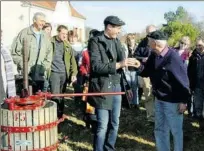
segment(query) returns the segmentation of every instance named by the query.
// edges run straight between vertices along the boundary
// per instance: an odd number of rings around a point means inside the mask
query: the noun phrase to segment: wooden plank
[[[32,111],[31,110],[27,110],[26,113],[26,126],[33,126],[32,119]],[[31,142],[30,143],[29,145],[28,143],[27,150],[32,150],[33,148],[33,141],[36,141],[34,140],[33,139],[33,134],[34,133],[30,132],[28,133],[27,134],[27,141]]]
[[[45,132],[46,134],[46,138],[45,136],[46,140],[45,139],[46,143],[46,147],[50,146],[51,144],[50,143],[50,139],[51,135],[50,137],[50,132],[48,128]],[[49,114],[49,108],[45,108],[45,124],[49,124],[50,122],[50,114],[49,116],[50,112]]]
[[[20,125],[20,117],[19,116],[20,112],[18,111],[13,111],[13,114],[14,122],[13,122],[15,127],[19,127]],[[20,150],[20,145],[18,143],[21,139],[20,138],[20,134],[18,133],[14,133],[14,143],[15,149],[13,150]]]
[[[40,109],[39,110],[39,125],[44,125],[45,124],[44,121],[45,116],[44,113],[44,109],[42,108]],[[40,131],[40,148],[45,148],[45,131],[43,130],[44,131]]]
[[[14,126],[13,121],[13,111],[9,111],[8,109],[8,126],[12,126],[10,127]],[[10,133],[10,139],[11,149],[15,150],[14,149],[14,134],[12,133]]]
[[[7,132],[3,132],[2,137],[2,148],[6,150],[8,150],[8,133]],[[8,112],[7,110],[3,109],[2,112],[2,124],[3,126],[7,126]]]
[[[1,107],[0,109],[0,122],[2,126],[3,124],[3,114],[2,116],[3,112]],[[1,134],[0,137],[1,137],[0,140],[0,148],[3,148],[3,132],[0,133]],[[0,105],[1,105],[1,104],[0,103]]]
[[[20,115],[19,113],[20,117],[19,116],[20,119],[20,127],[25,127],[26,125],[26,112],[24,111],[20,111]],[[26,145],[23,143],[26,142],[27,138],[26,140],[26,133],[20,133],[21,143],[20,142],[21,150],[21,151],[25,151],[26,149]]]
[[[57,105],[54,101],[53,107],[53,111],[54,115],[53,113],[54,120],[55,122],[58,118],[57,117]],[[58,129],[57,131],[58,127],[59,126],[55,126],[54,131],[54,143],[57,143],[58,139]],[[54,150],[54,151],[58,151],[56,150],[58,149]]]
[[[33,138],[34,143],[33,141],[34,147],[34,149],[39,149],[40,146],[39,145],[40,138],[39,137],[39,133],[37,130],[35,133],[34,131]],[[39,124],[39,110],[33,110],[33,126],[38,126]]]
[[[53,111],[54,109],[53,105],[49,108],[50,116],[50,123],[54,121],[54,116],[53,113],[54,115]],[[53,138],[54,132],[54,128],[51,128],[50,131],[50,137],[51,135],[50,140],[50,144],[53,145],[54,143],[54,136]]]

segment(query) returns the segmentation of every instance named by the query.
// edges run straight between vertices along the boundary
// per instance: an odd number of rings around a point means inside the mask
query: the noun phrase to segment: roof
[[[39,0],[41,1],[31,1],[31,3],[32,5],[40,7],[54,11],[55,9],[56,3],[58,2],[54,1],[45,1]],[[69,1],[69,6],[71,11],[71,15],[74,17],[84,19],[85,21],[86,18],[74,9],[72,5],[71,5]]]

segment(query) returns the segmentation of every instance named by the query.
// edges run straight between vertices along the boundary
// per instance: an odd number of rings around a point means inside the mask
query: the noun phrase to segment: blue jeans
[[[204,89],[196,88],[195,91],[194,96],[195,104],[195,108],[196,116],[201,117],[202,117],[203,110],[204,100]]]
[[[132,89],[133,95],[132,104],[137,105],[139,104],[138,93],[138,79],[137,72],[135,71],[125,71],[126,78],[129,84]]]
[[[161,101],[156,99],[155,102],[155,128],[154,132],[155,132],[156,145],[157,151],[170,151],[170,130],[172,134],[173,135],[174,147],[174,151],[183,151],[183,114],[180,114],[178,110],[178,103],[172,103]]]
[[[121,108],[121,95],[114,95],[113,98],[113,105],[112,110],[101,109],[97,109],[95,110],[97,118],[97,126],[96,131],[94,135],[94,151],[114,151],[115,149],[115,145],[117,137],[119,125],[119,120]],[[118,84],[113,86],[113,92],[119,92],[121,91],[121,87],[120,84]]]

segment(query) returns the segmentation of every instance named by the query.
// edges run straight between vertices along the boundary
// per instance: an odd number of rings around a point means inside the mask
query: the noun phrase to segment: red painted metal
[[[53,97],[65,97],[82,96],[96,96],[113,95],[122,95],[126,93],[124,92],[116,92],[98,93],[81,93],[63,94],[54,94],[41,92],[37,92],[36,95],[31,95],[27,97],[23,98],[17,97],[19,96],[9,98],[5,101],[8,105],[9,106],[9,110],[34,110],[39,108],[40,107],[44,106],[45,100],[50,99]]]
[[[58,120],[47,124],[35,126],[20,127],[6,126],[1,126],[1,131],[3,132],[18,133],[26,133],[30,132],[41,131],[46,130],[52,128],[56,126],[61,122],[64,121],[64,118],[62,118]]]
[[[39,149],[27,150],[25,151],[49,151],[56,150],[58,146],[58,142],[50,146],[43,148]],[[3,151],[14,151],[10,149],[7,150],[3,149],[2,149],[0,150]],[[20,151],[20,150],[19,149],[19,151]]]

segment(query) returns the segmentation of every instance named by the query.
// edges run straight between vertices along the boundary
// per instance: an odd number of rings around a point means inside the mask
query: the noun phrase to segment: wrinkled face
[[[196,47],[197,51],[202,52],[204,51],[204,42],[202,40],[198,40],[196,43]]]
[[[34,23],[37,28],[41,30],[45,24],[46,22],[45,17],[43,16],[37,16],[36,20],[34,20]]]
[[[65,29],[62,28],[58,34],[59,39],[62,41],[63,41],[67,40],[68,32],[68,31],[69,30]]]
[[[107,29],[106,30],[109,36],[109,38],[117,38],[117,37],[121,31],[121,26],[117,26],[108,24],[107,27]]]
[[[51,31],[52,31],[51,27],[47,27],[43,30],[51,37]]]

